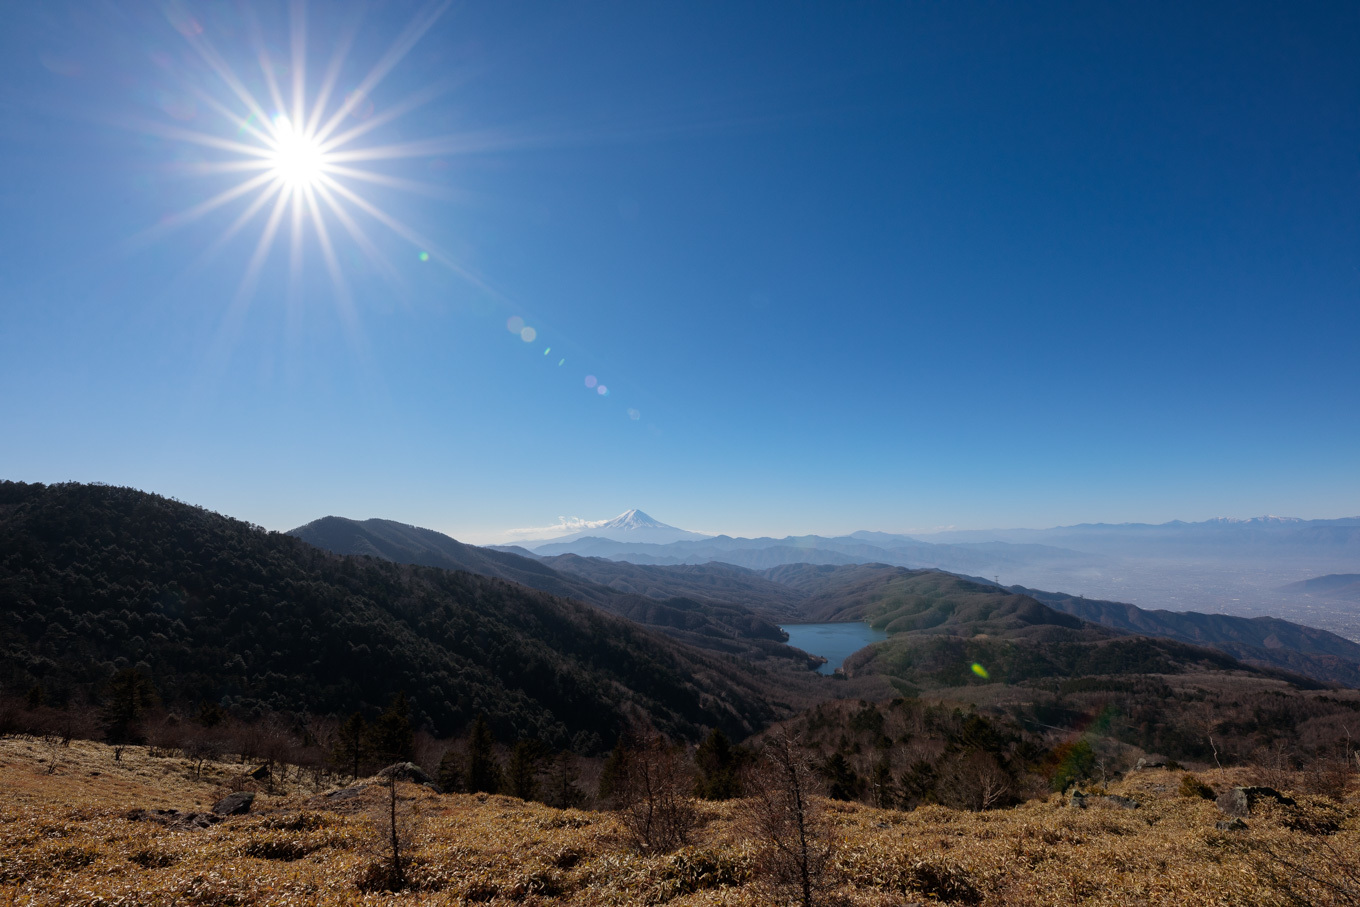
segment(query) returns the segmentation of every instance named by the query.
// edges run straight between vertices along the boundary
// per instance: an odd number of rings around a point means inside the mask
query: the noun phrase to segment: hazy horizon
[[[60,0],[10,9],[0,43],[0,242],[5,330],[0,331],[0,477],[26,481],[95,481],[143,488],[280,530],[330,514],[398,520],[481,543],[573,515],[590,522],[637,506],[674,527],[746,537],[1173,521],[1270,514],[1327,519],[1360,514],[1359,223],[1360,71],[1360,6],[1041,5],[1029,7],[574,4],[570,6],[237,4],[99,5]]]

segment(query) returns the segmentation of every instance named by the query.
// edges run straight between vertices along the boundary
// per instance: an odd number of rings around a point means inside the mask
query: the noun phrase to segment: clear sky
[[[634,506],[678,527],[743,535],[1012,526],[1274,514],[1319,518],[1360,514],[1360,3],[464,3],[452,5],[51,2],[7,5],[0,45],[0,477],[130,484],[282,530],[327,514],[398,519],[480,542],[568,517],[600,519]],[[304,137],[330,123],[329,148]]]

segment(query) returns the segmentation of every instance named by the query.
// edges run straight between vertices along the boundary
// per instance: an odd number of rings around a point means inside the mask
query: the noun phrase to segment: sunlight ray
[[[305,194],[311,218],[326,267],[336,291],[342,320],[352,342],[359,342],[358,318],[348,286],[343,277],[326,225],[316,201],[316,194],[312,187],[308,187]]]
[[[269,173],[261,173],[183,211],[169,216],[152,226],[130,237],[126,242],[127,247],[136,247],[196,221],[212,211],[272,181],[274,177]]]
[[[272,165],[267,159],[253,159],[242,161],[211,161],[185,162],[169,165],[165,168],[167,172],[197,175],[205,175],[261,171],[269,169]]]
[[[135,128],[147,134],[163,138],[172,139],[252,157],[266,158],[271,153],[269,149],[180,127],[167,125],[148,120],[130,119],[123,124]]]
[[[401,286],[403,282],[400,274],[377,248],[364,230],[343,207],[334,198],[327,187],[322,183],[316,186],[317,193],[351,238],[360,248],[371,265],[379,269],[387,280],[395,286]]]
[[[315,135],[339,78],[340,70],[349,53],[362,21],[362,8],[356,8],[348,25],[344,30],[333,52],[325,74],[322,79],[321,88],[312,106],[311,114],[304,126],[305,132],[310,135]]]
[[[403,32],[365,78],[320,130],[316,132],[314,137],[317,142],[324,142],[363,97],[368,95],[414,46],[451,4],[452,0],[443,1],[426,9],[423,15],[419,15]]]
[[[200,88],[195,88],[193,92],[195,97],[214,110],[228,122],[237,127],[238,131],[244,131],[254,136],[263,144],[267,145],[272,142],[272,137],[264,130],[257,126],[249,115],[243,120],[239,113],[231,109],[207,92]]]
[[[246,269],[238,286],[238,291],[231,307],[232,313],[248,307],[256,283],[271,248],[281,220],[287,209],[288,196],[287,192],[280,192],[276,200],[265,228],[260,237]]]
[[[302,0],[292,0],[290,11],[291,37],[292,97],[291,119],[301,129],[305,129],[306,120],[305,99],[307,28],[306,8]]]
[[[504,141],[491,141],[495,134],[489,131],[481,134],[468,134],[382,146],[376,146],[349,151],[339,150],[328,153],[328,159],[335,162],[360,162],[378,160],[388,160],[456,154],[463,154],[505,149],[514,145]]]
[[[283,191],[283,185],[275,181],[259,194],[256,198],[210,246],[199,256],[197,263],[201,264],[207,262],[229,243],[232,238],[245,227],[264,206],[278,193]]]
[[[186,35],[186,39],[199,55],[258,120],[266,124],[270,119],[255,97],[242,83],[234,71],[207,41],[198,36]]]
[[[390,108],[377,115],[373,116],[347,131],[327,140],[320,144],[323,150],[342,147],[355,139],[400,117],[420,107],[448,91],[452,84],[453,80],[441,80],[417,92]]]
[[[464,279],[481,289],[502,299],[503,294],[445,254],[441,252],[425,238],[330,177],[323,175],[322,182],[330,188],[342,195],[359,208],[417,247],[427,250],[431,257],[452,270]]]
[[[439,184],[407,179],[348,167],[333,165],[328,163],[327,171],[332,174],[368,182],[379,185],[434,197],[453,198],[460,194],[445,186]]]

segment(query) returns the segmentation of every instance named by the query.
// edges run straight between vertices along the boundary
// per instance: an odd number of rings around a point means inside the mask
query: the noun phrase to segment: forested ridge
[[[441,736],[458,733],[480,712],[507,738],[526,736],[587,751],[607,746],[630,720],[642,715],[670,734],[693,738],[708,726],[742,737],[779,713],[777,685],[737,659],[706,655],[583,604],[471,574],[331,554],[288,536],[163,497],[126,488],[83,484],[41,485],[6,482],[0,484],[0,679],[10,694],[40,685],[50,701],[97,700],[110,677],[121,668],[138,668],[151,679],[165,704],[181,708],[215,702],[242,714],[269,710],[334,714],[381,707],[402,690],[410,697],[414,722]]]

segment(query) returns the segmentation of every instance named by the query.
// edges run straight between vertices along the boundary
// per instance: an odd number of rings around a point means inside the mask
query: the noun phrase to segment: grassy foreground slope
[[[198,778],[189,763],[131,748],[116,762],[111,748],[80,742],[58,754],[54,773],[48,748],[38,741],[9,738],[0,743],[0,903],[22,905],[188,904],[192,905],[379,904],[674,905],[748,907],[788,903],[765,885],[760,848],[745,824],[746,801],[696,804],[703,819],[689,846],[670,854],[640,855],[612,813],[561,811],[503,796],[438,794],[414,785],[399,785],[413,887],[398,894],[364,889],[383,853],[379,834],[386,790],[371,783],[348,799],[297,785],[259,794],[252,812],[201,830],[177,831],[128,817],[134,809],[202,810],[218,796],[233,766],[212,765]],[[1219,828],[1225,818],[1210,800],[1180,795],[1184,772],[1157,770],[1134,773],[1108,790],[1138,804],[1129,810],[1097,796],[1082,810],[1060,795],[1007,810],[971,813],[931,806],[908,813],[821,800],[835,843],[832,884],[820,903],[857,907],[895,907],[931,903],[1010,907],[1105,905],[1264,907],[1352,905],[1360,901],[1356,872],[1360,843],[1360,797],[1354,787],[1327,799],[1295,791],[1296,806],[1260,803],[1239,830]],[[1257,780],[1244,770],[1211,770],[1198,777],[1219,790]]]
[[[606,747],[638,713],[679,738],[693,738],[710,726],[741,738],[782,711],[781,697],[791,683],[733,658],[700,652],[588,605],[475,575],[330,554],[294,538],[155,495],[108,486],[0,484],[0,682],[8,692],[40,687],[47,702],[99,703],[114,672],[136,667],[153,681],[166,705],[183,711],[211,701],[243,715],[264,710],[335,714],[383,707],[399,690],[409,694],[414,722],[442,736],[457,733],[479,713],[487,713],[502,739],[533,736],[552,746],[591,751]]]

